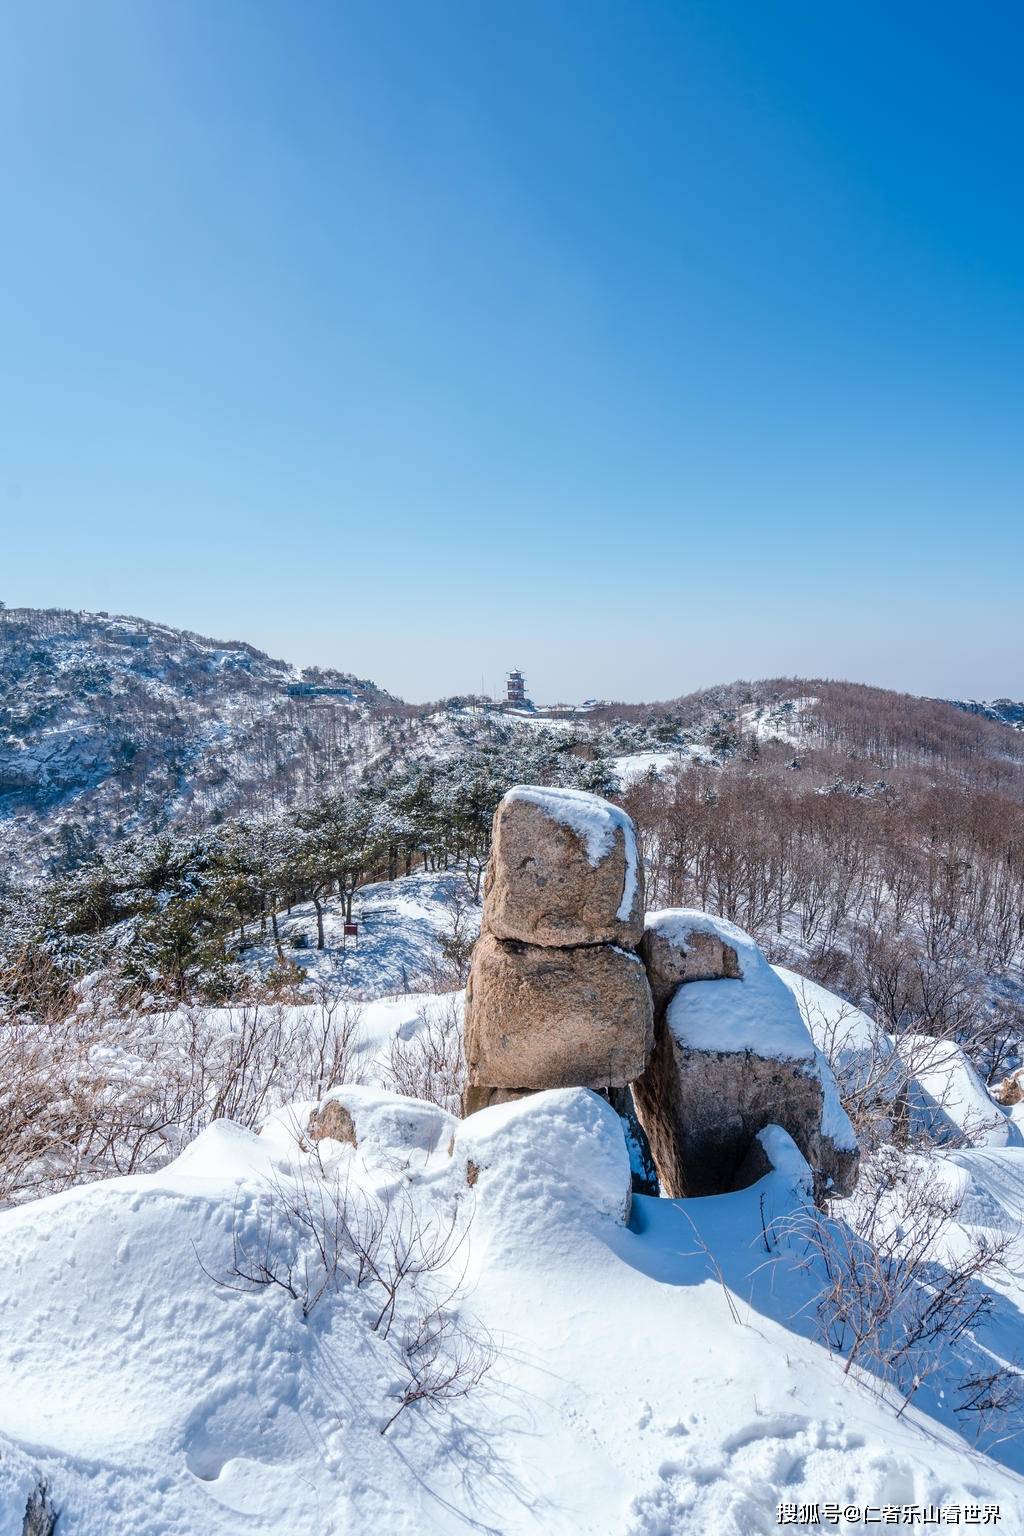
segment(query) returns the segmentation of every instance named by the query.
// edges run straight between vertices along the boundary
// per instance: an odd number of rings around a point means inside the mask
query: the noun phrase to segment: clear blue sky
[[[1024,15],[1018,5],[559,0],[330,0],[8,0],[0,9],[0,599],[132,612],[366,674],[411,699],[492,684],[510,663],[524,666],[536,696],[657,698],[737,676],[826,673],[933,693],[1024,694],[1020,644],[1024,479]]]

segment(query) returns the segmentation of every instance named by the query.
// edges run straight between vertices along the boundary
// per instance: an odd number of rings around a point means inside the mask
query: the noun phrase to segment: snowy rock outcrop
[[[606,1090],[627,1085],[643,1072],[653,1043],[653,1006],[645,969],[632,948],[641,938],[644,885],[632,821],[622,810],[599,797],[575,791],[519,786],[504,796],[495,813],[491,856],[486,877],[481,939],[475,948],[466,997],[465,1051],[467,1064],[466,1113],[517,1097],[524,1092],[571,1086]]]
[[[692,910],[672,910],[648,915],[642,947],[656,1003],[654,1051],[647,1069],[634,1085],[634,1099],[655,1158],[663,1192],[674,1197],[721,1193],[748,1183],[752,1165],[745,1161],[756,1136],[771,1124],[788,1132],[813,1171],[818,1196],[850,1194],[856,1182],[859,1160],[856,1138],[843,1110],[832,1073],[815,1044],[793,996],[749,936],[729,922]]]
[[[467,1052],[477,1075],[484,1083],[534,1089],[587,1085],[604,1087],[629,1083],[644,1070],[649,1049],[650,998],[644,967],[638,956],[612,945],[570,948],[510,944],[485,933],[474,954],[466,1032]]]
[[[606,943],[634,949],[643,935],[644,891],[632,822],[624,810],[595,795],[578,790],[519,786],[508,792],[497,807],[493,827],[492,851],[484,886],[485,924],[495,939],[542,946],[587,946]]]
[[[671,1197],[716,1194],[738,1188],[758,1176],[751,1148],[768,1125],[788,1134],[812,1170],[818,1198],[851,1193],[859,1170],[859,1148],[826,1059],[817,1047],[796,999],[749,936],[730,923],[689,909],[651,914],[640,931],[644,880],[631,820],[620,809],[593,795],[521,785],[507,794],[496,811],[480,938],[475,948],[466,996],[465,1049],[468,1076],[462,1108],[467,1115],[543,1090],[588,1087],[609,1095],[627,1126],[635,1103],[638,1139],[646,1132],[661,1188]]]

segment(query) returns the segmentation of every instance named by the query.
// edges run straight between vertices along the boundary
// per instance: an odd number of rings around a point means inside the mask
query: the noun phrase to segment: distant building
[[[517,707],[525,707],[527,703],[526,692],[526,682],[525,675],[517,669],[509,672],[507,679],[507,704]]]
[[[334,697],[341,697],[349,699],[353,697],[352,689],[344,686],[317,685],[301,681],[287,683],[286,688],[287,696],[299,698]]]

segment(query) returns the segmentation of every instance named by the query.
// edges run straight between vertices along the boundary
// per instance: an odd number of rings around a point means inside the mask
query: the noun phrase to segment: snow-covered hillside
[[[244,643],[217,641],[138,618],[64,611],[0,608],[0,883],[8,868],[75,867],[91,853],[131,834],[210,826],[236,813],[263,816],[356,786],[367,771],[393,772],[426,761],[506,751],[518,741],[527,751],[578,754],[586,759],[650,746],[649,734],[634,726],[592,728],[571,709],[543,721],[457,698],[433,706],[409,707],[371,682],[322,668],[297,669]]]
[[[298,968],[305,982],[341,986],[363,999],[407,990],[430,980],[443,962],[443,942],[455,936],[466,948],[476,939],[481,916],[465,876],[456,870],[436,873],[421,872],[393,881],[361,886],[354,899],[352,921],[359,932],[346,937],[344,902],[334,896],[322,902],[325,948],[317,949],[317,921],[312,903],[301,903],[279,914],[278,923],[283,950],[290,963]],[[277,959],[273,945],[266,942],[242,950],[240,958],[253,975],[267,974]]]
[[[780,1506],[999,1505],[1002,1530],[1024,1531],[1024,1444],[1011,1439],[984,1456],[953,1427],[951,1359],[903,1413],[813,1340],[815,1302],[825,1280],[799,1233],[808,1208],[798,1153],[756,1185],[735,1195],[671,1202],[629,1195],[629,1167],[617,1116],[587,1090],[556,1090],[458,1122],[432,1106],[363,1091],[339,1095],[351,1108],[359,1145],[301,1140],[310,1105],[274,1116],[259,1136],[220,1121],[161,1173],[79,1188],[0,1217],[5,1259],[0,1281],[0,1342],[6,1369],[0,1404],[0,1534],[21,1536],[23,1510],[42,1482],[65,1530],[79,1536],[273,1536],[475,1531],[602,1536],[748,1536],[777,1529]],[[385,1210],[431,1244],[440,1261],[399,1289],[393,1325],[379,1323],[385,1289],[344,1242],[321,1257],[316,1242],[341,1209],[352,1224]],[[1024,1221],[1024,1152],[957,1152],[949,1168],[969,1196],[962,1237]],[[999,1297],[985,1348],[974,1346],[979,1370],[1012,1347],[1024,1293],[1009,1286]],[[428,1389],[465,1362],[467,1394],[446,1400]],[[440,1328],[425,1365],[419,1320],[430,1309]]]
[[[1024,701],[1003,698],[989,701],[965,700],[952,700],[956,707],[970,714],[982,716],[986,718],[1009,726],[1018,731],[1024,731]]]
[[[409,706],[368,681],[332,670],[296,668],[240,641],[218,641],[139,618],[66,611],[0,608],[0,868],[69,868],[127,834],[206,827],[237,813],[263,816],[356,786],[368,771],[401,771],[430,760],[533,747],[603,763],[622,785],[643,772],[703,762],[722,764],[795,751],[831,754],[821,773],[849,760],[880,767],[925,763],[983,772],[987,759],[997,760],[1003,775],[1020,761],[1019,735],[1009,735],[1000,722],[1019,725],[1013,704],[954,706],[849,684],[783,679],[722,685],[658,705],[593,703],[532,712],[510,711],[480,699],[452,698],[435,705]]]
[[[51,851],[72,858],[77,849],[133,828],[149,829],[191,818],[201,821],[247,804],[264,809],[301,797],[313,772],[342,780],[381,746],[374,713],[392,700],[372,683],[334,672],[298,671],[245,643],[216,641],[141,619],[61,611],[0,610],[0,819],[17,817],[28,835],[44,835]]]

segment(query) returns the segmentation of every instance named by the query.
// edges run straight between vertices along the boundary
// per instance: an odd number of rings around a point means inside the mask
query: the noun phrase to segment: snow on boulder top
[[[548,947],[568,947],[612,943],[635,948],[643,932],[644,878],[631,819],[623,810],[598,796],[573,790],[519,784],[502,797],[495,812],[491,853],[484,887],[483,924],[498,939]]]
[[[595,869],[614,849],[617,831],[622,830],[625,850],[625,875],[621,900],[617,912],[620,921],[628,921],[636,898],[638,859],[633,821],[625,811],[597,795],[576,789],[520,785],[512,788],[505,797],[506,802],[524,802],[536,806],[555,821],[570,828],[586,846],[589,861]]]
[[[682,908],[671,908],[647,913],[645,920],[645,931],[653,931],[684,950],[691,935],[702,934],[713,936],[735,950],[743,973],[743,953],[748,952],[762,964],[767,964],[756,943],[746,932],[730,921],[708,913],[700,909]]]
[[[544,1091],[476,1112],[458,1124],[453,1144],[453,1159],[467,1167],[478,1202],[478,1220],[493,1228],[492,1238],[502,1229],[511,1245],[521,1245],[527,1232],[535,1239],[541,1229],[564,1229],[567,1225],[592,1224],[595,1215],[619,1224],[628,1218],[631,1195],[631,1168],[620,1119],[607,1101],[586,1088],[567,1088]]]
[[[348,1115],[360,1156],[372,1162],[384,1158],[425,1158],[440,1147],[445,1149],[458,1123],[455,1117],[433,1103],[382,1089],[350,1084],[330,1089],[314,1108],[322,1113],[328,1104],[338,1104]],[[322,1133],[330,1139],[330,1120],[324,1120],[328,1128]]]
[[[733,923],[697,910],[673,909],[648,915],[645,927],[685,949],[689,937],[695,933],[711,935],[735,952],[740,977],[686,982],[679,987],[668,1006],[667,1021],[671,1033],[680,1044],[696,1050],[728,1052],[749,1051],[761,1057],[815,1063],[815,1046],[792,993],[773,970],[752,938]]]
[[[960,1047],[950,1041],[924,1035],[905,1034],[895,1038],[893,1043],[907,1073],[912,1079],[910,1090],[912,1119],[926,1129],[932,1140],[955,1143],[963,1139],[970,1145],[990,1147],[1020,1147],[1024,1142],[1019,1126],[990,1095],[980,1077]]]

